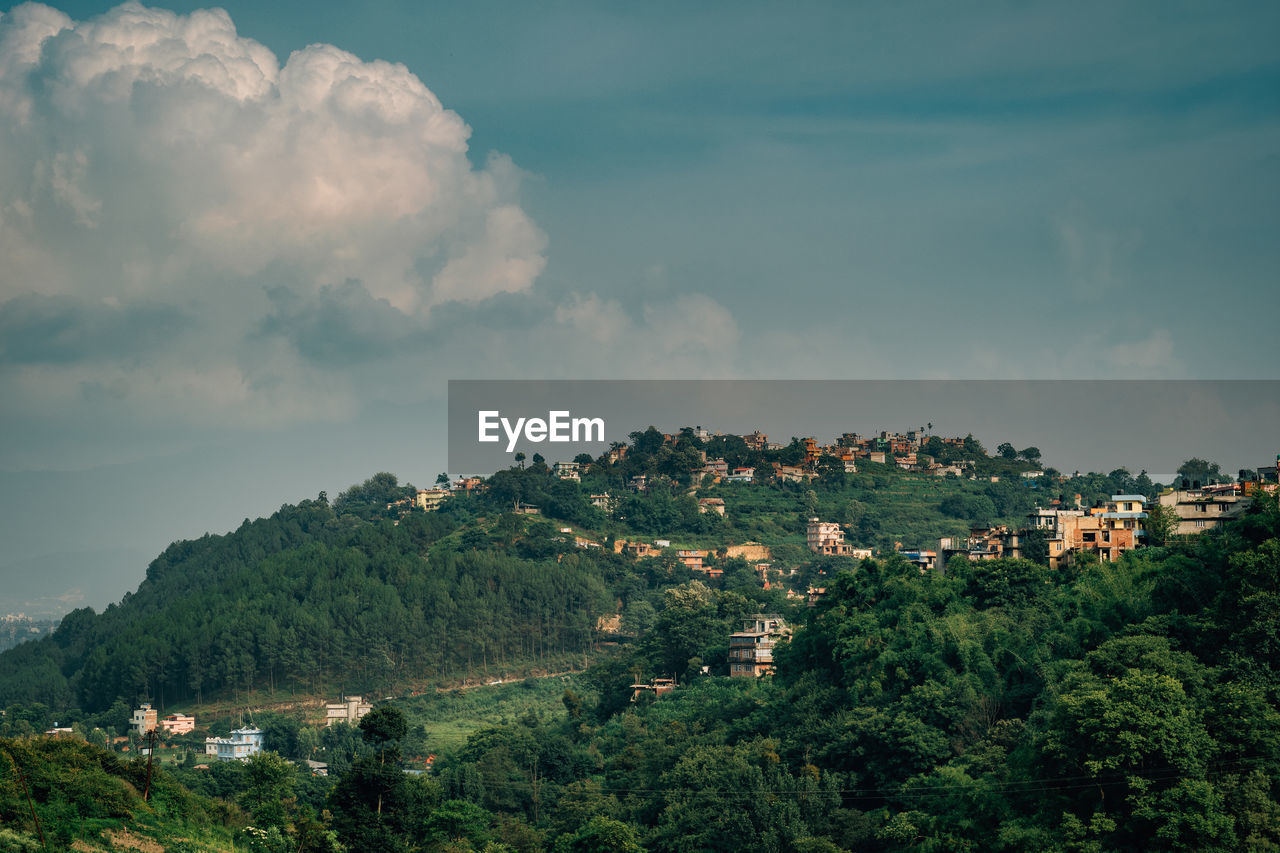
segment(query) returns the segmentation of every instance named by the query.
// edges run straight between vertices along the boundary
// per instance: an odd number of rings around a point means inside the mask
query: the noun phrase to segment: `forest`
[[[103,613],[71,613],[53,636],[0,654],[0,819],[8,849],[35,849],[44,826],[92,845],[113,827],[152,831],[155,838],[226,839],[247,850],[932,851],[1280,850],[1280,511],[1275,496],[1259,496],[1245,516],[1217,531],[1128,552],[1115,564],[1082,559],[1055,571],[1031,560],[953,561],[928,574],[881,547],[875,559],[817,558],[796,546],[799,520],[812,511],[843,521],[851,531],[947,530],[978,521],[975,511],[1009,519],[1050,496],[1027,482],[917,481],[891,468],[780,486],[708,486],[697,494],[725,494],[725,518],[698,513],[681,486],[630,497],[609,514],[586,501],[634,471],[588,470],[581,484],[555,479],[538,459],[490,478],[491,489],[423,514],[394,508],[412,489],[383,474],[338,496],[305,501],[228,534],[175,544],[153,562],[140,589]],[[272,697],[348,692],[523,670],[578,670],[549,701],[532,679],[502,688],[531,698],[516,715],[466,711],[481,721],[452,738],[434,723],[451,697],[383,700],[358,725],[317,729],[298,711],[256,713],[269,750],[247,762],[197,768],[194,755],[156,771],[168,798],[192,797],[188,822],[136,798],[141,762],[100,749],[138,700],[186,708],[215,697],[240,706]],[[613,553],[612,540],[645,533],[629,522],[639,507],[690,543],[765,540],[795,569],[794,584],[820,580],[826,590],[812,604],[768,588],[742,560],[722,559],[723,578],[696,577],[669,559]],[[776,651],[776,674],[760,678],[728,678],[728,637],[752,613],[777,613],[794,629]],[[1055,479],[1054,495],[1132,490],[1136,479],[1123,472]],[[74,767],[93,767],[97,784],[119,786],[123,804],[107,814],[69,781]],[[74,749],[34,735],[56,719],[88,737]],[[644,471],[672,464],[668,445],[644,457],[642,432],[630,463]],[[678,686],[660,698],[634,686],[671,676]],[[604,547],[579,549],[561,525],[595,537]],[[513,500],[539,505],[540,517],[511,513]],[[328,778],[306,772],[303,758],[327,762]]]

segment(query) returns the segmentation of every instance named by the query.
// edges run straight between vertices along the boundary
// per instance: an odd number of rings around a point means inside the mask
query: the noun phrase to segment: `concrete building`
[[[757,677],[774,672],[773,650],[777,642],[791,633],[783,618],[775,614],[756,614],[744,619],[743,630],[731,635],[728,656],[731,677]]]
[[[1241,516],[1251,502],[1251,498],[1240,494],[1240,487],[1234,484],[1225,484],[1198,488],[1178,489],[1159,495],[1158,500],[1159,506],[1172,508],[1178,518],[1178,524],[1173,532],[1179,535],[1196,535],[1220,526],[1226,521]]]
[[[903,550],[896,552],[909,562],[916,564],[922,573],[936,568],[938,554],[935,550],[914,549],[912,550]]]
[[[1017,559],[1021,557],[1021,540],[1018,531],[1012,531],[1003,525],[996,527],[973,527],[967,537],[943,537],[939,542],[939,558],[944,566],[953,556],[962,555],[971,561],[978,561],[996,559]]]
[[[184,734],[192,732],[195,727],[195,720],[194,716],[178,714],[171,714],[160,720],[160,727],[168,734]]]
[[[844,533],[839,524],[832,522],[821,522],[816,516],[809,520],[807,531],[807,544],[809,549],[815,553],[826,555],[843,556],[850,556],[853,548],[845,542]]]
[[[702,498],[698,500],[699,513],[715,512],[723,517],[726,512],[725,503],[723,499],[719,498]]]
[[[262,751],[264,735],[264,731],[251,727],[244,727],[231,732],[229,738],[206,738],[205,745],[207,755],[214,756],[221,761],[232,760],[247,761],[249,757]]]
[[[325,704],[326,716],[326,727],[339,723],[345,723],[355,726],[362,717],[372,709],[372,705],[363,701],[361,696],[350,696],[337,703],[329,703]]]
[[[708,550],[690,549],[679,549],[676,556],[684,566],[692,571],[704,573],[713,578],[719,577],[723,574],[723,570],[706,566],[704,562],[709,555]]]
[[[157,728],[157,724],[158,712],[149,704],[144,704],[139,708],[134,711],[130,721],[130,726],[136,730],[140,736]]]
[[[439,488],[432,488],[434,489],[417,490],[414,500],[414,505],[426,511],[435,511],[451,494],[450,490]]]

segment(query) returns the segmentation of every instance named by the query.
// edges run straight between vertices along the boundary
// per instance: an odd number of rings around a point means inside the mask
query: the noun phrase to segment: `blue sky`
[[[378,469],[427,483],[444,463],[442,399],[447,378],[1276,378],[1280,308],[1280,8],[1273,3],[674,4],[367,3],[279,3],[146,7],[85,3],[7,8],[0,26],[0,376],[0,481],[8,562],[111,547],[150,556],[171,539],[220,530],[322,489],[334,492]],[[52,484],[101,482],[109,524],[80,528],[23,509],[31,502],[67,500]],[[165,470],[180,471],[202,500],[176,501],[164,491]]]

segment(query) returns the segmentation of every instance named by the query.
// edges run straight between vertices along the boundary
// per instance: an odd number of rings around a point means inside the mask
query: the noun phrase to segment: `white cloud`
[[[560,348],[562,362],[573,365],[577,376],[612,378],[730,377],[738,374],[740,329],[729,309],[705,294],[691,293],[644,304],[636,317],[629,314],[619,302],[592,294],[576,294],[555,310],[554,323],[544,330],[545,346]]]
[[[65,300],[117,307],[121,316],[148,315],[159,307],[193,318],[191,328],[146,359],[129,346],[129,364],[103,350],[103,333],[94,338],[97,351],[77,363],[67,346],[58,350],[60,364],[7,363],[0,348],[0,382],[18,390],[38,381],[44,397],[98,388],[181,411],[196,397],[207,397],[221,417],[233,423],[291,387],[290,396],[350,394],[332,364],[312,365],[301,353],[256,339],[266,326],[286,320],[267,292],[284,286],[300,300],[326,299],[345,281],[356,281],[394,326],[426,328],[432,311],[445,302],[477,303],[501,294],[528,292],[545,265],[545,236],[519,206],[520,170],[502,156],[475,167],[468,158],[469,127],[403,65],[362,59],[330,45],[312,45],[280,62],[265,46],[238,34],[227,12],[215,9],[183,15],[130,3],[82,23],[44,5],[27,3],[0,17],[0,252],[0,312],[15,299],[51,298],[79,323],[116,315],[76,307]],[[290,407],[308,415],[335,407],[299,403]],[[31,313],[14,309],[3,315],[10,324]],[[376,323],[352,327],[377,337]]]

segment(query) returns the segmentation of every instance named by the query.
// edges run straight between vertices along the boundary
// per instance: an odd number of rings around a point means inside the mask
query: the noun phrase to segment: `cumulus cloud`
[[[309,386],[330,397],[353,393],[335,386],[335,367],[385,355],[395,343],[421,339],[439,308],[528,292],[545,265],[546,237],[519,205],[520,169],[498,154],[476,165],[469,157],[467,125],[402,64],[364,60],[330,45],[313,45],[280,61],[267,47],[238,34],[227,12],[214,9],[180,15],[131,3],[80,23],[47,6],[28,2],[0,17],[0,253],[7,260],[0,271],[0,380],[15,388],[39,384],[43,396],[130,395],[188,409],[201,394],[211,401],[195,413],[233,418],[238,409],[277,400],[286,384],[299,399]],[[299,405],[300,416],[332,406]]]

